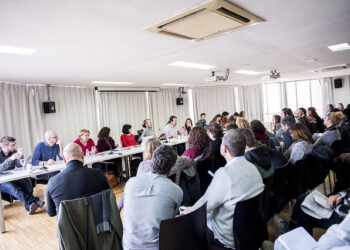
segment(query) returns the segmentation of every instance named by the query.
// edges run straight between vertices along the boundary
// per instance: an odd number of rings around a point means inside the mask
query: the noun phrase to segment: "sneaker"
[[[29,215],[31,215],[35,214],[36,211],[38,207],[36,203],[32,203],[30,206],[29,211]]]
[[[36,202],[37,207],[39,208],[43,208],[43,207],[45,204],[45,202],[43,201],[38,200],[40,201]]]
[[[272,219],[273,224],[275,232],[276,235],[278,236],[285,233],[286,232],[288,232],[288,221],[282,219],[279,215],[275,214]]]

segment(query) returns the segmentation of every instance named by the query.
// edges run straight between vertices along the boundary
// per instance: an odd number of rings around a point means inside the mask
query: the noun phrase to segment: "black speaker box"
[[[43,107],[44,113],[56,113],[55,102],[43,102]]]
[[[342,84],[342,79],[340,78],[336,79],[334,81],[334,87],[337,88],[342,88],[343,82]]]
[[[176,99],[176,105],[183,105],[184,103],[183,98],[181,97],[177,98]]]

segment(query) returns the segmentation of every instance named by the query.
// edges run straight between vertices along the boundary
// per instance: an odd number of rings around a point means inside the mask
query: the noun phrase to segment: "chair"
[[[159,233],[159,249],[162,250],[208,250],[209,248],[207,233],[206,216],[206,203],[196,210],[188,214],[171,219],[161,221]]]
[[[291,164],[287,162],[287,164],[280,168],[276,169],[275,170],[273,179],[271,185],[271,197],[272,209],[274,213],[278,213],[283,209],[290,199],[290,196],[288,184],[288,169]]]
[[[256,250],[260,248],[264,240],[268,239],[268,233],[266,224],[264,221],[262,210],[262,200],[263,192],[258,195],[245,201],[241,201],[236,204],[235,211],[233,217],[233,227],[234,241],[236,250]]]
[[[341,153],[345,152],[344,145],[345,147],[344,142],[341,141],[343,140],[337,140],[336,142],[335,140],[331,146],[331,149],[334,151],[335,155],[335,157],[338,157]]]
[[[200,181],[201,195],[202,195],[205,193],[213,178],[208,172],[209,170],[213,172],[213,159],[207,159],[203,160],[200,160],[196,162],[196,167],[198,175]]]

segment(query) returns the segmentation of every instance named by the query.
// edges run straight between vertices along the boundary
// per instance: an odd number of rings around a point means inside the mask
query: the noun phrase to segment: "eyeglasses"
[[[59,137],[55,136],[53,137],[49,137],[51,140],[51,138],[56,139]]]

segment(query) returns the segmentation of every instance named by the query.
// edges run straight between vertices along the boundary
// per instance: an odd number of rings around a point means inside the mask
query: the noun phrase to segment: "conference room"
[[[16,1],[0,0],[0,169],[0,249],[285,249],[331,249],[338,246],[350,246],[349,238],[350,170],[350,105],[350,5],[348,0],[279,1],[275,0],[143,1],[80,1]]]

